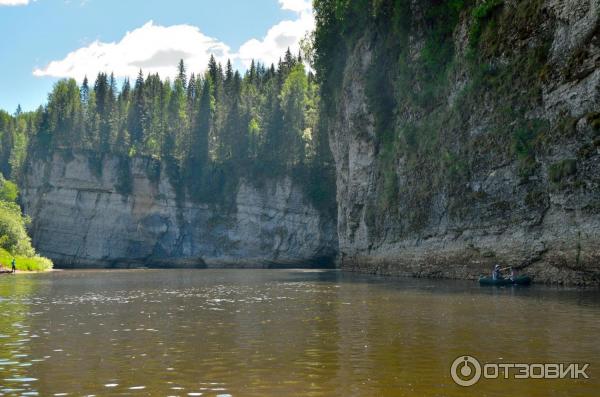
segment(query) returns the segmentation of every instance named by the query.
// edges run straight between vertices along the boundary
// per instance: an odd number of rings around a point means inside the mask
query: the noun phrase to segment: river
[[[480,287],[474,282],[393,279],[347,274],[335,271],[271,270],[133,270],[129,271],[71,271],[0,277],[0,395],[51,396],[119,395],[194,396],[432,396],[488,395],[592,396],[600,392],[600,293],[596,291],[536,286],[521,288]],[[483,363],[588,363],[587,379],[483,379],[468,389],[455,384],[450,375],[451,363],[460,355],[471,355]]]

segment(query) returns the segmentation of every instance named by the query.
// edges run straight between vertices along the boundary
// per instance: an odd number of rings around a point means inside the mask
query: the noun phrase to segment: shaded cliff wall
[[[22,197],[25,211],[32,219],[31,231],[34,244],[40,252],[49,257],[60,267],[127,267],[131,266],[212,267],[328,266],[332,264],[338,246],[334,220],[325,218],[307,199],[303,191],[288,177],[268,179],[257,185],[241,179],[227,202],[209,204],[184,198],[175,191],[164,168],[149,159],[132,159],[125,170],[118,157],[108,156],[101,160],[94,160],[86,153],[55,152],[50,159],[31,160],[22,185]],[[124,171],[129,185],[126,189],[122,187]]]
[[[493,264],[511,265],[536,277],[538,281],[578,284],[600,283],[600,4],[599,0],[495,1],[384,1],[350,3],[320,1],[316,49],[329,59],[317,58],[319,71],[327,76],[323,98],[329,102],[330,141],[337,169],[338,227],[341,268],[371,273],[427,277],[472,278],[489,271]]]

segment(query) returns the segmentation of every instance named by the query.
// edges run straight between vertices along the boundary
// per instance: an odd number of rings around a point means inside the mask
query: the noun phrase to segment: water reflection
[[[0,395],[93,395],[266,396],[292,395],[315,396],[347,395],[384,396],[421,395],[461,395],[465,391],[452,383],[448,367],[458,355],[471,354],[485,361],[528,362],[578,361],[591,363],[590,381],[485,381],[469,390],[477,394],[498,395],[593,395],[600,385],[594,369],[600,367],[600,347],[595,340],[600,328],[600,297],[598,292],[544,288],[481,288],[472,283],[419,280],[393,280],[345,274],[334,271],[178,271],[68,272],[0,278]]]

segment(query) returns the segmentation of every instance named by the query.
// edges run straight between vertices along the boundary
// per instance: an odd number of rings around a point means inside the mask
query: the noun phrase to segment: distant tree
[[[12,203],[16,203],[19,193],[18,188],[16,184],[8,180],[4,179],[3,175],[0,172],[0,201],[10,202]]]
[[[192,179],[199,180],[209,160],[209,137],[214,108],[214,101],[212,95],[212,80],[208,73],[203,81],[201,95],[199,101],[199,107],[196,113],[196,118],[191,136],[191,146],[189,154],[188,169],[188,174]]]
[[[90,98],[90,95],[89,84],[87,76],[85,76],[82,85],[80,89],[80,98],[82,106],[82,110],[83,109],[85,114],[87,112]]]
[[[193,104],[196,98],[197,91],[196,84],[196,78],[194,73],[192,73],[190,77],[190,78],[187,89],[187,95],[189,105]]]
[[[290,72],[282,87],[280,97],[283,116],[283,128],[290,150],[290,159],[292,163],[303,162],[305,154],[305,139],[304,135],[305,121],[305,114],[308,98],[307,99],[308,87],[308,79],[302,64],[297,64]]]
[[[14,122],[12,117],[6,112],[0,109],[0,173],[10,177],[10,165],[9,161],[14,145],[14,128],[13,126]]]
[[[178,69],[177,80],[181,82],[184,89],[186,89],[187,85],[186,67],[185,66],[183,59],[181,59],[178,65]]]
[[[146,113],[145,115],[146,106],[145,99],[146,101],[144,86],[144,77],[141,68],[137,77],[132,95],[132,103],[129,109],[128,124],[128,128],[131,140],[131,144],[136,147],[140,147],[144,140],[144,124],[146,120]]]
[[[79,125],[81,112],[80,91],[76,81],[72,79],[58,81],[49,96],[47,108],[49,125],[49,132],[52,138],[52,143],[53,147],[64,147],[80,141],[81,124]]]
[[[231,62],[228,58],[228,60],[226,66],[225,76],[224,77],[224,81],[225,91],[226,95],[230,95],[233,93],[231,92],[234,74]]]
[[[187,95],[182,80],[178,78],[175,81],[170,98],[168,110],[168,129],[167,134],[173,141],[174,145],[174,152],[171,153],[177,158],[180,159],[184,158],[189,147],[188,121],[187,118]]]

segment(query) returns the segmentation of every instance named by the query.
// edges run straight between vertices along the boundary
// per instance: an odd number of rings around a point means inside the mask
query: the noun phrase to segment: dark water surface
[[[600,292],[542,287],[520,288],[483,288],[471,282],[386,279],[345,274],[335,271],[254,270],[140,270],[136,271],[69,271],[46,274],[0,277],[0,395],[81,396],[89,395],[224,396],[437,396],[480,395],[600,396]],[[590,363],[588,380],[483,380],[467,389],[453,384],[449,368],[457,356],[469,354],[485,362],[575,362]]]

